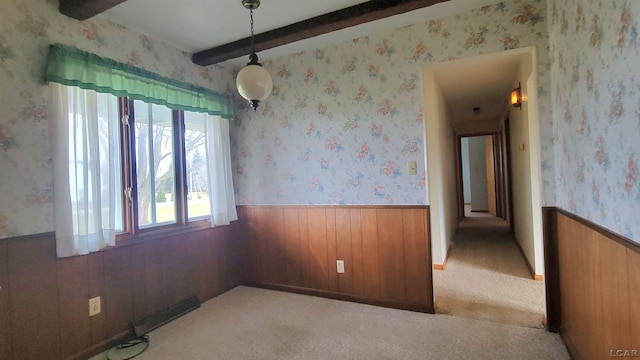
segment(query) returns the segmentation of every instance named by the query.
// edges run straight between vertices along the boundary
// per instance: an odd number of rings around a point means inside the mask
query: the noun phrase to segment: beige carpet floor
[[[268,290],[240,286],[205,303],[198,309],[150,333],[150,345],[147,351],[135,359],[274,359],[367,359],[570,359],[559,335],[542,330],[450,316],[425,314]],[[105,359],[104,353],[93,359]]]
[[[478,214],[472,213],[461,222],[445,270],[434,270],[434,294],[437,313],[542,329],[542,321],[545,313],[544,282],[533,280],[527,266],[505,221],[482,213]]]

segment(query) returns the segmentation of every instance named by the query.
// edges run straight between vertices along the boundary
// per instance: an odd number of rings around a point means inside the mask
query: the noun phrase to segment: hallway
[[[460,222],[445,270],[433,271],[436,313],[537,328],[543,328],[542,321],[545,311],[544,286],[542,281],[532,280],[531,275],[506,222],[487,213],[470,213]]]

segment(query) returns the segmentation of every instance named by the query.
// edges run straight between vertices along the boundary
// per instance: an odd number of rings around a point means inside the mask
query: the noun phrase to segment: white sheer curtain
[[[206,144],[207,149],[206,154],[209,185],[209,193],[211,212],[211,226],[228,225],[230,221],[234,221],[238,219],[236,209],[233,187],[229,134],[229,120],[216,116],[207,115],[205,120]]]
[[[122,227],[122,215],[118,123],[117,98],[109,94],[99,94],[91,90],[51,83],[53,97],[50,108],[51,131],[53,149],[55,230],[58,257],[64,257],[87,254],[115,244],[115,235]]]

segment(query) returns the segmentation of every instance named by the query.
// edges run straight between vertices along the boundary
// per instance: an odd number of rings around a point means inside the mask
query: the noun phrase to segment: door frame
[[[531,195],[533,216],[533,239],[534,252],[532,261],[533,271],[538,270],[544,272],[547,256],[545,252],[539,253],[540,248],[544,249],[546,241],[542,233],[542,225],[543,199],[541,175],[539,117],[539,106],[537,94],[538,89],[537,48],[533,46],[520,48],[487,54],[480,54],[459,59],[453,61],[469,60],[476,57],[520,55],[521,64],[528,62],[532,69],[528,79],[524,80],[526,84],[527,113],[529,121],[527,138],[520,139],[514,137],[512,125],[505,130],[504,162],[506,169],[504,178],[511,179],[513,170],[512,161],[517,154],[511,154],[511,143],[515,141],[519,145],[524,142],[528,148],[536,153],[530,153],[531,184],[534,188]],[[508,208],[505,214],[508,218],[508,222],[513,232],[515,225],[515,204],[513,182],[508,180],[504,190],[508,193],[507,200]],[[456,177],[461,178],[460,140],[456,133],[457,147],[454,143],[454,154],[455,167]],[[457,187],[458,204],[464,203],[462,184],[460,181]],[[439,64],[425,64],[423,68],[423,75],[428,69],[432,69]],[[425,121],[425,130],[428,134],[432,129],[428,121]],[[458,219],[464,218],[464,207],[462,210],[458,209]],[[545,315],[550,313],[549,306],[551,305],[547,299]],[[425,106],[431,102],[427,99],[429,95],[425,91]],[[429,148],[425,147],[425,158],[429,158]],[[426,89],[427,79],[433,78],[424,76],[423,80]],[[549,288],[549,283],[545,281],[545,288]],[[519,119],[508,118],[512,122]],[[516,77],[521,75],[519,69]],[[430,242],[436,241],[433,237]],[[445,258],[449,255],[447,250]],[[430,189],[430,194],[435,190]],[[432,264],[434,254],[432,253]]]

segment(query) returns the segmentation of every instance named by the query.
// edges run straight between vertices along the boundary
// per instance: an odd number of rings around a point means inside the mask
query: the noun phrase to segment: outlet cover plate
[[[417,163],[414,159],[414,161],[411,161],[407,162],[407,169],[408,175],[417,175]]]
[[[337,260],[337,272],[340,273],[345,273],[344,262],[344,260]]]
[[[93,316],[99,314],[101,311],[101,307],[100,296],[89,299],[89,316]]]

